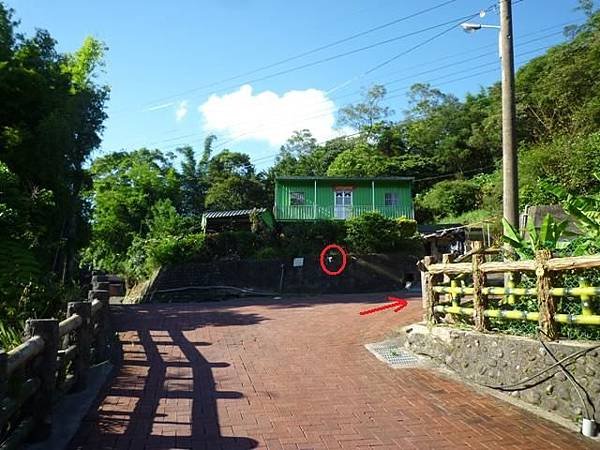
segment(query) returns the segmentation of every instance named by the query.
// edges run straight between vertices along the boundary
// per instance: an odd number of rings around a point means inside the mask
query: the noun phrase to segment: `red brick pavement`
[[[123,348],[123,363],[116,377],[100,398],[97,408],[89,413],[71,444],[71,449],[295,449],[398,448],[565,449],[592,448],[594,443],[511,405],[480,393],[430,371],[419,369],[392,369],[376,360],[362,345],[379,340],[393,327],[414,321],[421,316],[420,301],[412,301],[400,314],[389,311],[359,317],[359,310],[383,301],[384,295],[371,295],[325,296],[318,299],[240,300],[216,303],[126,306],[114,307],[114,314]]]

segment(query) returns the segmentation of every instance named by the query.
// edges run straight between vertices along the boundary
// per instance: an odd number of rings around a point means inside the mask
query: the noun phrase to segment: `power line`
[[[476,15],[467,15],[455,18],[451,20],[440,23],[397,36],[383,40],[364,46],[316,60],[263,76],[219,89],[219,91],[226,91],[240,86],[246,84],[256,83],[300,70],[318,65],[368,50],[400,40],[420,34],[463,20],[468,20]],[[153,101],[152,104],[164,101],[185,94],[179,94],[175,96],[165,97]],[[205,89],[204,86],[185,92],[187,93]],[[213,84],[221,84],[225,81],[222,80]]]
[[[459,81],[483,74],[497,71],[497,67],[491,70],[482,71],[473,73],[471,68],[469,68],[443,75],[443,76],[424,81],[424,83],[430,83],[442,79],[463,73],[471,73],[468,76],[448,81],[446,83]],[[222,148],[232,142],[234,142],[245,136],[249,135],[258,130],[274,125],[271,123],[262,126],[237,135],[219,144],[217,148]],[[315,118],[327,116],[333,112],[337,111],[341,108],[339,107],[332,111],[329,109],[325,110],[319,115],[303,117],[302,120],[307,120]],[[522,56],[549,48],[547,47],[540,47],[521,54],[520,56]],[[413,85],[405,86],[390,91],[387,93],[392,93],[405,90]],[[431,73],[437,69],[433,69],[411,76],[406,77],[403,79],[408,79],[426,73]],[[480,67],[497,66],[497,60],[489,63],[480,66]],[[470,62],[481,57],[462,60],[461,63]],[[292,122],[275,122],[279,125],[285,125]],[[387,97],[387,100],[399,97],[398,95],[396,96]],[[395,80],[395,82],[403,80],[402,78]],[[444,68],[449,67],[446,64]],[[486,57],[490,55],[482,55]]]
[[[461,70],[449,73],[438,77],[432,78],[422,81],[424,83],[432,83],[456,75],[463,73],[469,73],[469,75],[463,77],[451,79],[436,85],[444,85],[459,81],[494,72],[498,72],[496,67],[482,71],[472,72],[471,68]],[[445,65],[388,82],[387,84],[400,81],[428,73],[434,72],[440,69],[473,61],[486,56],[496,55],[494,51],[471,58],[465,59],[450,65]],[[272,122],[237,135],[223,141],[218,144],[214,149],[220,149],[233,142],[237,141],[253,132],[273,125]],[[339,111],[340,107],[330,110],[330,109],[318,111],[316,115],[305,116],[300,120],[305,120],[327,116],[333,112]],[[518,58],[542,50],[548,50],[549,46],[543,46],[519,54]],[[412,84],[389,90],[387,94],[392,94],[396,92],[404,91],[412,86]],[[320,103],[325,103],[342,98],[354,95],[361,92],[360,91],[348,94],[327,100]],[[190,142],[181,141],[163,150],[173,149]],[[195,134],[189,134],[165,140],[166,142],[187,137],[196,136]],[[494,61],[478,67],[496,66],[498,62]],[[403,94],[393,95],[386,98],[388,100],[401,97]],[[541,39],[536,39],[520,44],[521,46]],[[286,122],[275,122],[275,124],[284,125],[293,122]],[[239,125],[248,122],[240,122]]]
[[[489,52],[468,58],[429,70],[389,81],[377,81],[389,85],[410,78],[440,70],[459,64],[482,58],[489,55],[495,54],[495,52]],[[432,62],[436,62],[473,52],[467,51],[465,52],[460,52],[440,58],[418,65],[410,67],[404,70],[409,70],[413,68],[419,68]],[[542,40],[563,33],[561,32],[555,32],[537,38],[519,42],[516,47],[518,48],[528,44]],[[566,24],[562,23],[546,27],[520,36],[522,37],[531,36],[546,31],[562,27]],[[154,141],[150,143],[137,145],[152,145],[164,142],[170,142],[179,139],[196,136],[194,134],[187,134],[168,139]],[[334,100],[338,100],[342,98],[346,98],[361,93],[357,91],[345,95],[333,97],[317,104],[324,104]],[[476,48],[475,50],[492,47],[496,47],[494,43]],[[228,143],[236,139],[229,139],[227,142]],[[134,146],[137,144],[130,144],[127,146]],[[224,143],[220,145],[226,145]]]
[[[461,21],[468,20],[480,14],[478,11],[477,13],[461,17],[416,31],[382,41],[363,47],[315,61],[262,77],[248,82],[252,83],[265,80],[276,76],[312,66],[335,59],[369,49],[384,43],[389,43],[406,37],[411,36],[447,25],[451,23],[451,27],[444,30],[401,53],[366,71],[365,75],[369,74],[381,67],[427,44],[449,32],[455,29],[457,21]]]
[[[416,12],[354,34],[346,37],[317,47],[277,61],[221,80],[213,82],[188,90],[159,99],[152,102],[153,103],[161,102],[203,89],[208,88],[254,74],[310,55],[375,32],[441,8],[459,0],[447,0],[431,7],[420,10]]]
[[[498,69],[496,68],[475,72],[463,77],[453,79],[437,85],[448,84],[470,78],[476,77],[481,75],[498,71]],[[273,154],[261,157],[254,160],[253,163],[262,162],[262,161],[277,157],[280,153],[273,153]],[[460,71],[430,80],[424,81],[426,83],[432,82],[438,79],[444,78],[461,73],[470,72],[470,69],[466,70]],[[339,136],[339,138],[343,138],[355,136],[363,132],[359,132],[348,135]],[[403,90],[410,86],[403,87],[389,92],[393,92]],[[388,97],[388,99],[397,98],[404,94],[394,95],[395,96]],[[539,48],[527,52],[531,53],[545,48]],[[238,137],[223,144],[224,145],[238,139]],[[486,66],[494,64],[495,65],[498,63],[494,62],[486,65]]]

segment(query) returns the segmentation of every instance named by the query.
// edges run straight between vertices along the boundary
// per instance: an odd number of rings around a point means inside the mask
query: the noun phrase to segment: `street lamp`
[[[517,158],[515,142],[515,104],[514,81],[514,61],[512,27],[512,0],[499,0],[501,25],[490,25],[467,22],[460,24],[464,31],[471,33],[484,28],[490,28],[499,30],[499,43],[502,73],[502,140],[503,162],[503,215],[507,222],[517,229],[519,228]],[[486,14],[482,13],[481,18]]]
[[[500,30],[501,27],[498,25],[491,25],[475,23],[465,22],[460,25],[463,29],[465,32],[472,33],[480,29],[485,28],[491,28]]]

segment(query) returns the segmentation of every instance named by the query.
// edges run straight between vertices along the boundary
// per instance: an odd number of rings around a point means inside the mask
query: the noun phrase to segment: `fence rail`
[[[403,216],[409,218],[413,218],[413,212],[410,205],[340,205],[337,206],[333,205],[324,206],[311,204],[309,205],[278,205],[275,209],[275,215],[278,220],[324,220],[339,219],[341,220],[358,216],[368,212],[378,212],[387,217],[394,218]]]
[[[489,330],[489,317],[505,320],[522,320],[538,322],[540,328],[549,339],[557,339],[559,335],[558,324],[600,325],[600,315],[594,314],[592,297],[600,294],[600,287],[590,286],[585,277],[581,277],[579,287],[568,287],[552,286],[561,272],[575,271],[579,272],[600,267],[600,255],[578,257],[552,258],[549,251],[543,250],[536,253],[535,260],[492,262],[484,262],[484,254],[489,252],[484,250],[481,242],[475,242],[470,262],[453,262],[451,255],[443,255],[442,263],[437,263],[433,257],[425,257],[419,264],[422,271],[423,303],[425,311],[425,318],[430,325],[438,323],[441,314],[471,316],[477,330],[484,331]],[[557,300],[561,297],[578,297],[581,304],[581,314],[570,314],[557,312]],[[515,298],[522,296],[537,297],[538,311],[525,311],[514,309],[503,309],[515,304]],[[513,278],[523,273],[534,274],[536,279],[536,287],[515,287]],[[505,287],[486,286],[489,274],[506,274],[510,280]],[[470,274],[471,286],[465,285],[465,280]],[[491,300],[498,300],[496,307],[492,307]]]
[[[94,275],[92,279],[92,288],[89,292],[87,301],[68,303],[67,318],[61,321],[54,319],[28,319],[26,326],[27,340],[15,348],[7,352],[0,350],[0,450],[21,448],[25,441],[45,438],[50,431],[51,425],[50,421],[52,406],[63,394],[84,389],[86,385],[88,368],[92,362],[100,362],[108,359],[110,350],[109,297],[109,287],[108,278],[104,275]]]

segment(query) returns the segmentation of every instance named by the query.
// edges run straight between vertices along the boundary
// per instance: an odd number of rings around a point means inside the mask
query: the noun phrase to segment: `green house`
[[[376,211],[390,218],[397,218],[401,217],[414,218],[411,188],[412,178],[402,177],[353,178],[349,177],[305,177],[289,176],[276,178],[275,187],[275,200],[274,211],[275,219],[279,221],[297,221],[326,219],[337,219],[342,220],[367,212]]]

